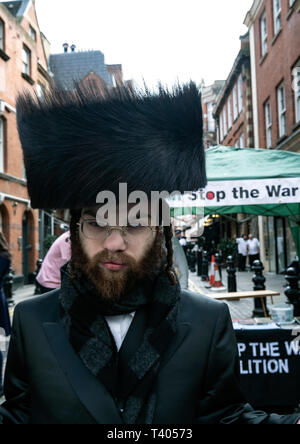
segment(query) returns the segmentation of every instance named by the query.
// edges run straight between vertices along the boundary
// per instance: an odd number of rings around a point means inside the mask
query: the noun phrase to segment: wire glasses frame
[[[96,219],[82,219],[77,225],[79,226],[82,233],[85,238],[93,240],[103,240],[107,238],[112,234],[113,230],[117,230],[121,232],[123,239],[129,241],[127,240],[135,239],[139,236],[146,236],[156,231],[158,227],[146,226],[139,225],[135,226],[127,225],[129,226],[112,226],[108,225],[102,226],[98,225]]]

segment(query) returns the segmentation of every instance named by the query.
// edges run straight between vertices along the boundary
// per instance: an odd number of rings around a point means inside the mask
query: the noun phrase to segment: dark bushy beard
[[[123,294],[125,294],[135,287],[137,283],[146,279],[153,280],[162,263],[165,256],[165,252],[163,246],[163,233],[157,232],[154,242],[147,248],[141,260],[137,261],[133,258],[125,253],[113,253],[105,250],[97,254],[90,260],[86,254],[82,246],[77,232],[76,237],[71,233],[72,255],[71,262],[72,274],[76,279],[76,270],[81,271],[93,284],[99,294],[102,298],[116,302],[120,300]],[[107,270],[99,265],[100,263],[111,262],[121,263],[127,266],[124,270],[116,271]]]

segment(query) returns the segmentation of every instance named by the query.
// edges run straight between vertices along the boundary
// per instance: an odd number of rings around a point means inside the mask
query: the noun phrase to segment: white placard
[[[279,179],[244,180],[244,181],[237,180],[229,181],[210,181],[205,189],[194,193],[186,193],[167,200],[171,208],[185,207],[194,207],[225,206],[246,205],[271,204],[300,203],[300,178],[283,178]]]

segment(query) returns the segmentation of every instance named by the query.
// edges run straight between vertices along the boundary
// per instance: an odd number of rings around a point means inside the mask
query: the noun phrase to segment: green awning
[[[261,183],[265,183],[267,179],[275,179],[276,184],[281,183],[277,179],[285,179],[292,178],[293,184],[295,190],[299,187],[291,204],[286,197],[278,197],[278,203],[273,199],[271,204],[267,204],[265,199],[264,204],[250,205],[241,205],[236,197],[236,205],[232,205],[232,195],[226,206],[226,198],[219,202],[218,206],[213,206],[206,199],[204,209],[204,215],[213,214],[223,214],[242,213],[265,216],[284,216],[288,218],[295,242],[298,255],[300,258],[300,200],[298,196],[300,195],[300,154],[286,151],[248,148],[244,149],[222,146],[217,146],[206,150],[206,161],[208,184],[207,189],[213,188],[214,183],[224,181],[224,185],[232,186],[233,183],[237,189],[240,180],[243,184],[253,181],[262,180]],[[199,208],[190,206],[182,208],[172,208],[170,213],[174,216],[182,214],[199,214]]]
[[[263,149],[259,149],[249,148],[243,149],[224,146],[216,146],[206,150],[206,164],[208,181],[260,179],[298,177],[300,181],[300,154],[286,151]]]

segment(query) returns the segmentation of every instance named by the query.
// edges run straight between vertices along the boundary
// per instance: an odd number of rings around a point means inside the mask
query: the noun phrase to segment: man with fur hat
[[[143,208],[144,223],[131,223],[132,201],[124,212],[124,200],[120,199],[120,184],[126,184],[127,193],[140,191],[149,197],[153,191],[194,191],[206,185],[205,162],[202,138],[201,96],[196,86],[192,83],[169,91],[161,87],[157,93],[140,93],[133,90],[114,89],[101,93],[79,89],[72,93],[53,91],[43,101],[26,96],[18,100],[17,109],[19,132],[24,154],[30,196],[33,208],[71,208],[71,261],[61,268],[62,288],[18,305],[15,310],[12,336],[8,356],[4,389],[6,401],[0,409],[2,423],[33,424],[183,424],[218,423],[297,423],[297,415],[285,417],[256,412],[246,403],[239,389],[237,364],[238,356],[230,315],[225,304],[181,290],[173,269],[172,252],[172,228],[164,223],[162,206],[158,207],[155,225],[151,205]],[[106,226],[98,215],[106,203],[97,199],[102,190],[117,198],[117,216]]]

